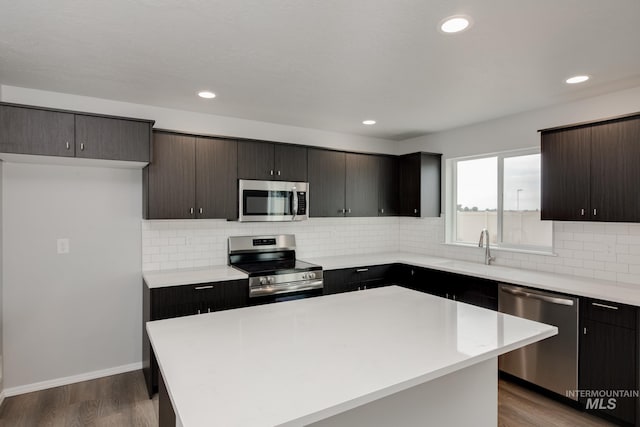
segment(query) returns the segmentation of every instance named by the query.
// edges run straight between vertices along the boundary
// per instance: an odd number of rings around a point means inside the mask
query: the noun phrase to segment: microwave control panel
[[[306,192],[298,192],[298,208],[296,214],[297,215],[306,215],[307,211],[306,200]]]

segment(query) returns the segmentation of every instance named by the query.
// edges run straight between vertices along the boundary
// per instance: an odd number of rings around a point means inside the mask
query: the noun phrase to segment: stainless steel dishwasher
[[[501,284],[499,288],[499,311],[508,314],[552,325],[558,327],[558,335],[513,351],[499,357],[499,369],[507,373],[564,396],[567,390],[577,390],[578,383],[578,298],[570,297],[549,292],[530,289],[511,285]]]

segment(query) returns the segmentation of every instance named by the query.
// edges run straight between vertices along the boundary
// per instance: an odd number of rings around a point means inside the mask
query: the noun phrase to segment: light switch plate
[[[57,253],[60,254],[68,254],[70,251],[70,242],[68,238],[61,238],[57,239]]]

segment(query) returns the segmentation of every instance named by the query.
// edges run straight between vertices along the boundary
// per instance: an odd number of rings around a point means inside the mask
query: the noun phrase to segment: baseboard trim
[[[142,369],[142,361],[134,363],[96,371],[60,378],[25,385],[14,387],[6,388],[1,395],[3,398],[46,389],[75,383],[113,375]]]
[[[2,403],[4,402],[5,397],[5,393],[6,392],[2,391],[0,393],[0,408],[2,407]]]

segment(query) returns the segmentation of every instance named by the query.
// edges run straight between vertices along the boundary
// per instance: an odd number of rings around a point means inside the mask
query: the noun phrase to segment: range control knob
[[[309,272],[308,274],[308,278],[311,279],[315,279],[316,275],[315,272]]]
[[[266,277],[260,277],[259,280],[260,285],[266,285],[268,282],[268,278]]]
[[[269,284],[273,284],[275,281],[274,277],[267,277],[267,281]]]

